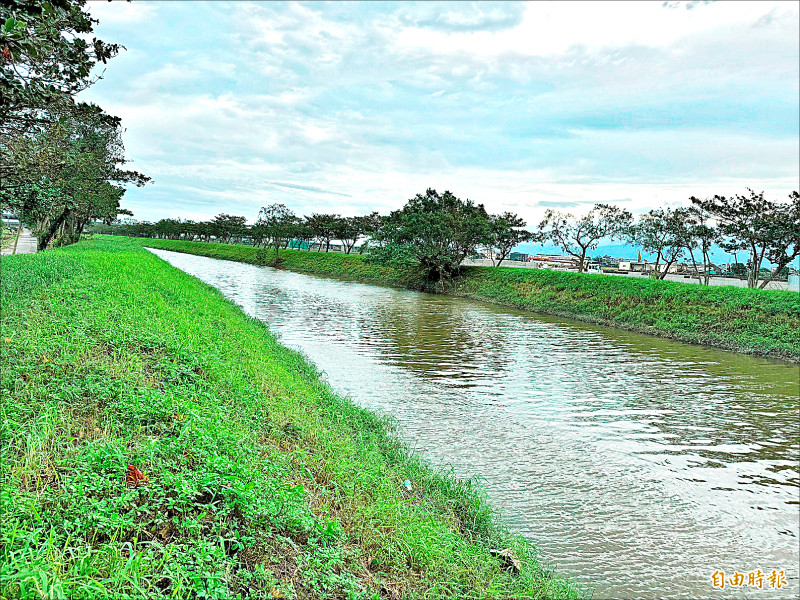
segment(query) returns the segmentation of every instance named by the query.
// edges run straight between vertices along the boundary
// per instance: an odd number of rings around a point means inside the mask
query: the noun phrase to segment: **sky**
[[[299,215],[322,212],[350,215],[392,211],[430,187],[484,204],[489,212],[515,211],[535,227],[548,208],[582,215],[596,202],[615,203],[637,214],[658,207],[686,205],[690,196],[745,193],[748,186],[781,201],[800,186],[799,4],[795,2],[563,2],[331,3],[121,2],[89,2],[99,39],[123,44],[127,49],[106,65],[102,80],[78,96],[122,117],[130,166],[154,178],[153,184],[129,190],[122,202],[141,220],[175,217],[202,220],[223,212],[255,219],[261,206],[282,202]]]

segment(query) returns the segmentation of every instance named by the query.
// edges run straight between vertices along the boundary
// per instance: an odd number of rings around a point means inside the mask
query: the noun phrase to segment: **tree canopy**
[[[602,239],[622,236],[627,230],[633,217],[629,211],[614,206],[603,204],[596,204],[585,217],[577,217],[552,210],[548,210],[539,226],[541,241],[548,240],[579,261],[579,272],[584,271],[587,250],[594,250]]]
[[[455,274],[465,257],[475,252],[477,248],[487,237],[489,229],[489,217],[483,205],[460,199],[447,190],[441,194],[429,188],[424,194],[418,194],[407,202],[402,209],[392,212],[386,221],[382,237],[387,244],[396,248],[389,252],[396,252],[401,248],[413,259],[428,280],[434,282],[444,280]]]
[[[91,75],[93,67],[114,57],[122,47],[93,38],[86,41],[96,22],[85,10],[85,0],[11,0],[0,5],[0,145],[0,206],[9,209],[34,230],[40,248],[77,242],[86,225],[93,220],[112,221],[122,214],[133,214],[119,205],[127,185],[144,185],[150,178],[126,168],[121,122],[95,105],[76,102],[74,96],[94,83],[100,77]]]
[[[97,62],[105,63],[119,52],[121,46],[94,38],[87,40],[97,22],[85,10],[86,0],[8,0],[0,6],[0,117],[3,133],[8,135],[10,128],[22,133],[43,119],[36,111],[47,109],[54,104],[71,104],[73,96],[93,84],[100,77],[91,75]]]
[[[647,251],[656,254],[655,272],[660,279],[664,279],[671,266],[681,258],[688,247],[692,245],[688,224],[688,211],[684,209],[674,209],[667,208],[653,210],[641,215],[637,223],[628,228],[630,239]],[[659,268],[663,260],[664,266],[663,270]]]
[[[497,257],[496,266],[500,266],[515,247],[522,243],[541,239],[541,235],[525,230],[526,222],[516,214],[511,212],[505,212],[500,215],[490,215],[486,244],[492,256],[492,260]]]
[[[705,211],[717,221],[722,247],[729,251],[743,250],[749,252],[748,287],[758,286],[759,275],[765,258],[776,266],[771,275],[762,282],[761,287],[765,287],[787,265],[800,254],[800,194],[794,190],[789,196],[789,202],[783,203],[772,201],[766,198],[764,192],[757,192],[748,188],[748,195],[738,194],[728,197],[718,195],[702,200],[695,197],[690,198],[693,205]]]

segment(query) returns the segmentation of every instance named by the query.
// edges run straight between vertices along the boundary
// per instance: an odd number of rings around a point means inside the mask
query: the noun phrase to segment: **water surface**
[[[397,418],[403,438],[438,466],[452,468],[459,477],[479,477],[508,525],[534,542],[546,563],[572,578],[597,598],[797,597],[800,529],[798,366],[460,299],[367,285],[158,250],[156,254],[220,290],[249,314],[268,323],[285,345],[302,351],[325,372],[330,385],[362,406]],[[784,570],[789,584],[780,590],[748,588],[713,590],[710,577],[715,570],[748,572]]]

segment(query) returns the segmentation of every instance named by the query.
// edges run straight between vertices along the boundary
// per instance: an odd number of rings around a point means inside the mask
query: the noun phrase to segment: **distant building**
[[[585,272],[590,273],[602,273],[601,263],[593,262],[595,263],[590,263],[586,265]]]
[[[537,268],[544,268],[566,270],[578,270],[580,260],[572,256],[558,255],[549,255],[537,254],[539,255],[529,256],[527,260],[534,263]],[[584,267],[588,266],[589,262],[587,257],[584,262]]]
[[[620,261],[618,267],[620,271],[635,272],[640,272],[644,273],[657,271],[660,272],[677,273],[679,269],[679,265],[674,263],[668,267],[666,263],[661,263],[657,265],[654,263],[649,263],[645,261]]]
[[[508,257],[508,260],[513,261],[523,261],[521,262],[527,261],[529,256],[527,253],[517,252],[511,252]]]
[[[645,272],[647,269],[647,262],[627,261],[621,261],[618,265],[619,271],[638,272]]]

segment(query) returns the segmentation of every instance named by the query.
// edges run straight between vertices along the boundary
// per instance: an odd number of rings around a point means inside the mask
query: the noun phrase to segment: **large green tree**
[[[222,213],[215,216],[208,226],[212,235],[215,236],[218,242],[227,243],[240,240],[246,231],[246,217]]]
[[[106,114],[97,106],[75,102],[74,96],[101,78],[93,69],[99,63],[105,63],[117,54],[121,46],[90,37],[97,20],[90,18],[85,0],[5,0],[0,6],[0,206],[11,209],[27,224],[32,226],[39,239],[39,249],[76,241],[87,224],[94,220],[112,221],[120,214],[131,214],[119,206],[127,184],[143,185],[148,178],[134,171],[126,170],[120,120]]]
[[[346,254],[350,254],[360,238],[365,234],[368,225],[367,221],[367,217],[354,216],[340,218],[335,225],[337,239],[341,240]]]
[[[276,254],[275,259],[276,265],[280,260],[279,250],[287,245],[295,232],[295,227],[299,220],[284,204],[277,203],[266,207],[261,208],[258,219],[253,229],[259,231],[264,240],[269,240],[269,243],[275,248]]]
[[[16,212],[24,222],[31,224],[39,240],[39,249],[76,241],[88,222],[95,219],[112,220],[125,211],[119,206],[127,184],[143,185],[150,179],[140,173],[125,169],[126,162],[119,120],[110,117],[95,105],[79,104],[75,105],[52,105],[46,111],[49,118],[27,134],[13,134],[0,143],[0,154],[5,170],[0,196],[0,203]]]
[[[324,243],[326,253],[328,252],[331,240],[336,238],[339,221],[341,216],[333,214],[326,214],[312,213],[312,216],[305,216],[305,223],[318,243],[318,251],[321,251]]]
[[[477,248],[486,238],[490,226],[489,217],[483,205],[460,199],[447,190],[441,194],[429,188],[425,194],[418,194],[407,202],[402,209],[391,213],[385,224],[382,236],[388,248],[388,255],[407,255],[416,263],[426,279],[431,282],[445,281],[456,273],[465,257],[475,252]]]

